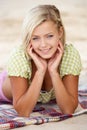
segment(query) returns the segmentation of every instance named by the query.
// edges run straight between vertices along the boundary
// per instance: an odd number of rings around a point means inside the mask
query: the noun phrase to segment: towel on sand
[[[5,102],[0,104],[0,128],[3,130],[14,129],[12,128],[22,127],[28,125],[36,125],[44,123],[52,122],[56,122],[60,121],[76,116],[78,116],[84,113],[87,113],[87,91],[79,91],[79,101],[81,105],[82,109],[75,111],[75,113],[70,115],[71,114],[62,114],[56,103],[56,101],[50,101],[50,102],[45,104],[37,103],[37,104],[30,116],[31,117],[25,118],[27,117],[19,117],[17,113],[13,107],[13,105],[9,104],[8,104]]]

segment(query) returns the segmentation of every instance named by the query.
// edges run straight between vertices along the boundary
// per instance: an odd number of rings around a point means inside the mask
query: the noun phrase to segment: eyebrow
[[[38,37],[40,35],[32,35],[32,37]],[[53,34],[53,32],[49,32],[51,33],[44,34],[46,35]]]

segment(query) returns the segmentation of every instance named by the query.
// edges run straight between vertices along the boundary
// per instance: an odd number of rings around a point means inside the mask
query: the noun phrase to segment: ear
[[[60,40],[63,35],[63,27],[61,26],[59,30],[59,38]]]

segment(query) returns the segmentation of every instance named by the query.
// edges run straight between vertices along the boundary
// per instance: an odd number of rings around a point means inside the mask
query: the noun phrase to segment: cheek
[[[37,48],[37,45],[33,43],[31,43],[34,50],[35,49]]]
[[[57,49],[58,45],[58,41],[54,44],[54,48]]]
[[[55,52],[56,52],[58,47],[58,43],[57,41],[54,45],[54,47],[53,47]]]
[[[37,54],[38,50],[38,46],[34,44],[32,44],[33,51],[34,50]]]

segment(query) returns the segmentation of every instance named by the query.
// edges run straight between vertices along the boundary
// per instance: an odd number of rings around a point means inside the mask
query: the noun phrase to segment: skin
[[[12,94],[13,96],[13,103],[14,107],[21,117],[22,116],[29,116],[37,102],[41,88],[47,91],[50,91],[52,88],[53,87],[54,89],[57,103],[61,110],[64,114],[69,114],[74,112],[78,104],[78,81],[79,77],[78,76],[68,75],[64,76],[61,80],[58,69],[61,61],[62,55],[63,57],[64,49],[62,44],[60,41],[61,36],[62,38],[63,31],[62,26],[58,31],[56,25],[51,21],[46,21],[35,28],[32,34],[31,39],[29,45],[27,49],[28,54],[31,56],[32,60],[32,75],[31,79],[32,81],[29,87],[28,80],[29,79],[27,79],[20,77],[13,77],[15,76],[10,77],[10,82],[8,78],[3,85],[3,91],[6,96],[10,99],[12,98]],[[9,87],[10,89],[8,95],[6,92]],[[9,85],[6,84],[8,83],[5,83],[9,81]],[[35,93],[34,91],[35,89]]]

